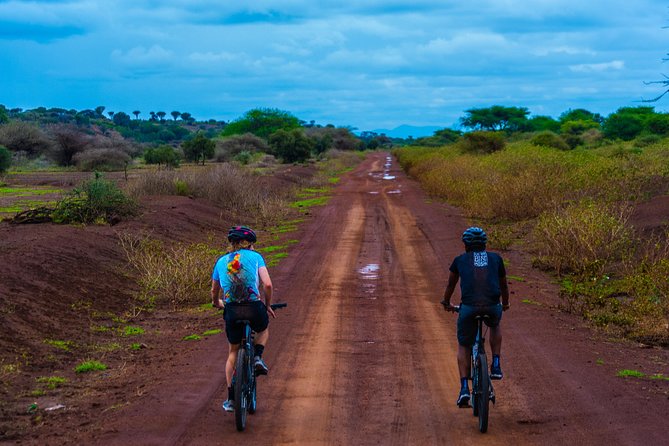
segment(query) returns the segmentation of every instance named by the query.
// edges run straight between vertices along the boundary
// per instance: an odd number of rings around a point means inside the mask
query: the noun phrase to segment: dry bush
[[[131,267],[135,270],[140,291],[137,296],[137,303],[139,307],[149,307],[156,303],[170,303],[173,310],[181,309],[189,305],[200,304],[208,301],[209,293],[211,270],[217,257],[221,254],[204,243],[193,244],[177,243],[167,246],[158,240],[146,236],[138,237],[127,234],[119,234],[119,242]]]
[[[581,201],[553,211],[548,211],[541,215],[535,228],[534,237],[539,257],[539,262],[556,270],[559,274],[566,273],[583,274],[592,276],[601,275],[615,263],[630,258],[633,241],[633,234],[628,224],[630,210],[627,206],[599,203],[589,200]]]
[[[267,184],[258,176],[251,173],[240,167],[230,164],[222,164],[206,168],[189,171],[154,171],[142,175],[130,185],[129,190],[132,196],[158,195],[162,194],[173,195],[179,195],[178,187],[184,191],[184,182],[190,194],[194,196],[208,199],[237,215],[246,217],[251,216],[255,219],[255,224],[266,225],[279,221],[287,212],[286,198],[293,194],[291,190],[280,191]]]
[[[0,145],[4,145],[8,149],[13,152],[22,152],[26,153],[28,157],[32,158],[50,153],[53,146],[53,141],[41,130],[36,126],[20,121],[12,121],[8,123],[0,126]]]
[[[48,131],[54,141],[54,145],[50,155],[60,166],[69,166],[74,164],[73,158],[76,154],[84,151],[89,147],[93,140],[91,136],[84,133],[81,129],[74,125],[68,124],[55,124],[48,127]]]
[[[102,148],[98,149],[93,149],[78,153],[74,155],[72,160],[76,164],[78,169],[82,171],[115,171],[122,170],[130,163],[131,159],[127,152],[114,148]]]
[[[236,156],[243,152],[247,152],[251,154],[259,152],[267,152],[271,151],[264,139],[250,133],[248,133],[241,135],[234,135],[221,140],[216,141],[215,158],[216,161],[221,162],[231,161]]]

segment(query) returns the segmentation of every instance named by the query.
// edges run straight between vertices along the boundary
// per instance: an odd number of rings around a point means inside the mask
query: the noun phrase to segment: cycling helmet
[[[487,241],[487,236],[484,230],[478,227],[470,227],[465,230],[462,236],[462,240],[466,246],[482,246],[486,245]]]
[[[251,243],[255,243],[257,239],[255,232],[251,229],[247,227],[243,226],[235,226],[230,228],[228,232],[228,241],[233,242],[245,240]]]

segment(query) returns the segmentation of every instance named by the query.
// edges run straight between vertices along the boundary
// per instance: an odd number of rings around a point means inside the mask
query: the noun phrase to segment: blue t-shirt
[[[265,262],[262,256],[258,253],[254,251],[246,249],[242,249],[225,254],[220,257],[215,264],[212,275],[212,279],[219,282],[223,290],[223,298],[226,303],[256,301],[260,300],[258,269],[265,266]]]
[[[452,272],[459,274],[460,280],[462,305],[485,306],[499,304],[501,293],[500,280],[506,276],[505,268],[501,256],[495,253],[484,251],[477,252],[471,251],[462,254],[455,258],[449,269]]]

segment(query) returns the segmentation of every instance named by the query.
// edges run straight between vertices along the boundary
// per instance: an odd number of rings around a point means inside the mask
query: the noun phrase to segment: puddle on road
[[[388,191],[385,193],[390,194],[401,194],[401,191],[399,190],[390,190],[392,191]]]
[[[377,191],[371,191],[367,193],[374,195],[379,194],[379,192]]]
[[[378,272],[380,268],[381,267],[377,264],[369,264],[359,269],[358,271],[362,276],[363,279],[371,279],[373,280],[378,279]]]
[[[396,177],[392,175],[386,174],[384,174],[383,179],[386,180],[394,180]]]

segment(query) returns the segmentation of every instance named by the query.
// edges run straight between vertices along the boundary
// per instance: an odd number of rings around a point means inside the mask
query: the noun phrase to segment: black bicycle
[[[491,378],[490,378],[487,358],[485,350],[485,341],[483,323],[490,317],[487,315],[477,315],[475,319],[477,323],[477,331],[475,343],[472,347],[471,360],[472,397],[471,404],[474,416],[478,416],[479,425],[479,429],[481,433],[487,432],[489,415],[489,401],[495,402],[495,396]],[[460,306],[454,306],[455,311],[459,312]]]
[[[251,329],[249,320],[238,320],[237,323],[244,324],[244,332],[237,358],[235,370],[233,376],[235,423],[238,431],[242,431],[246,428],[247,413],[255,414],[257,406],[257,391],[256,378],[254,366],[254,348],[253,339],[254,333]],[[288,303],[279,303],[270,305],[273,310],[286,307]]]

